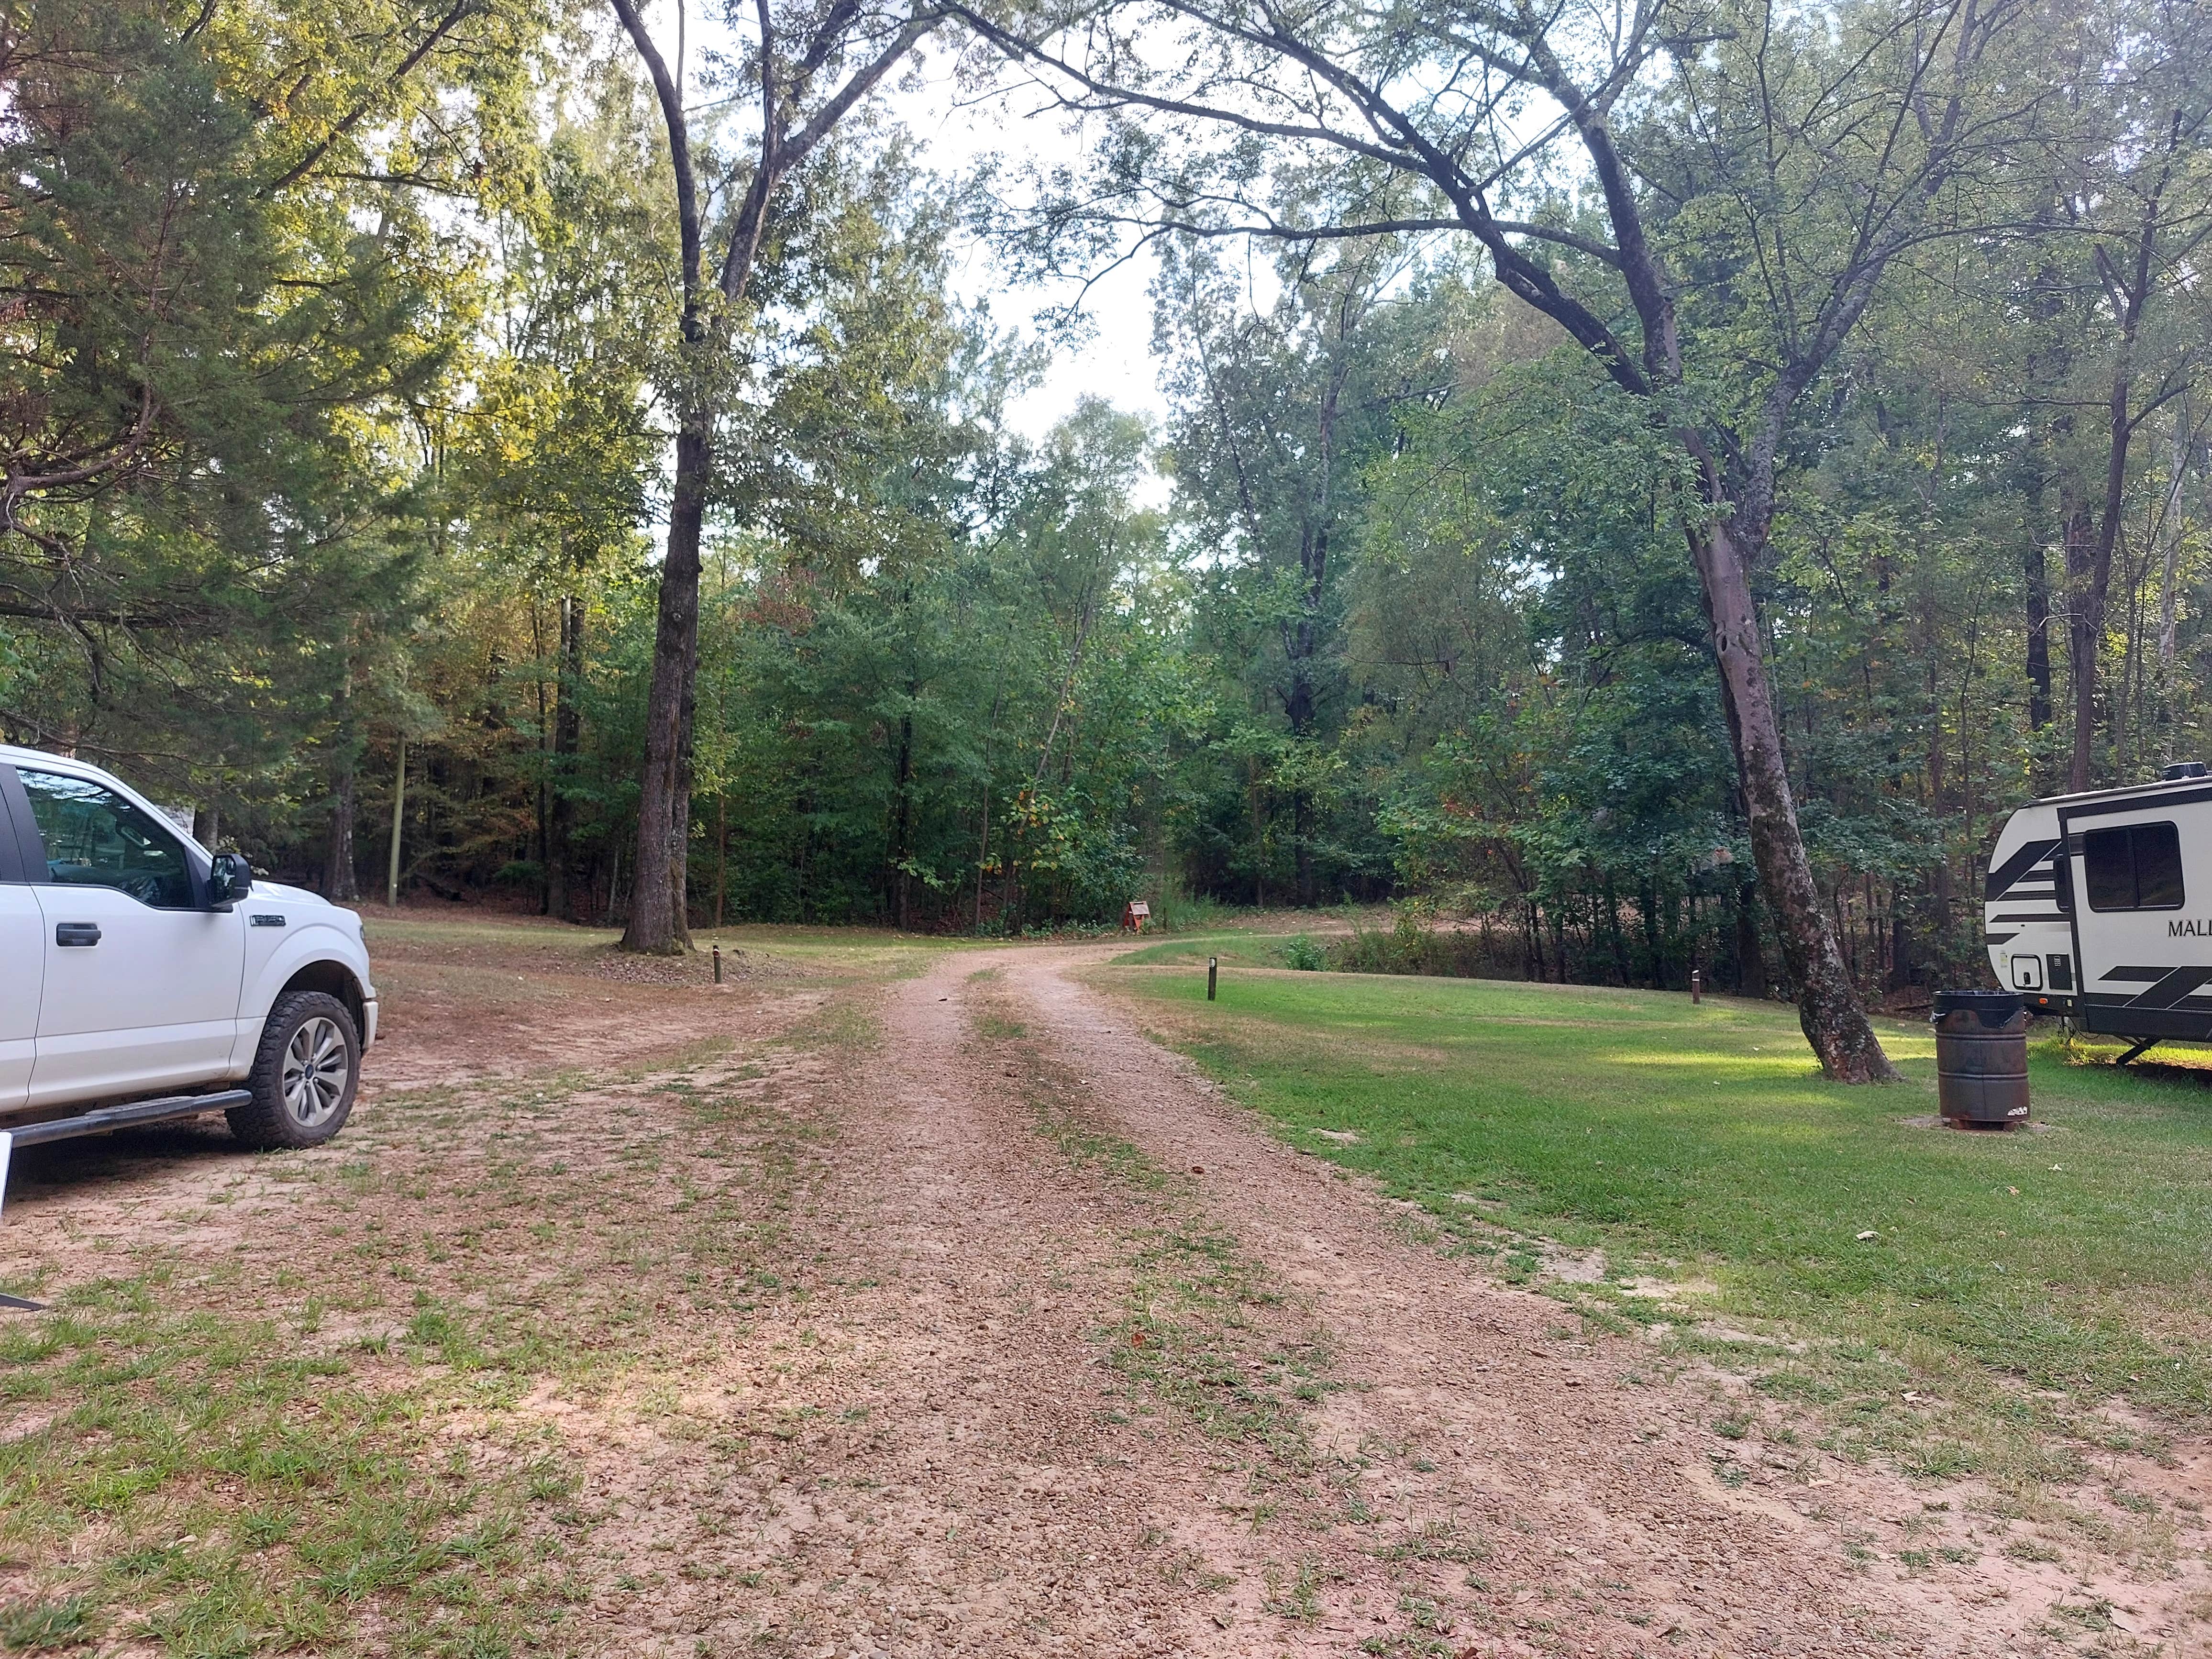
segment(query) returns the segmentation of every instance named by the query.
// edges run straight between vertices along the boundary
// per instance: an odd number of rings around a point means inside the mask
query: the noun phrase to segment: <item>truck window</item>
[[[2125,826],[2087,832],[2082,842],[2086,896],[2091,910],[2102,912],[2180,908],[2185,902],[2177,827],[2172,822]]]
[[[49,884],[101,886],[118,890],[155,908],[193,908],[194,895],[190,867],[179,842],[148,814],[112,792],[88,780],[17,768],[45,848],[46,866],[44,879]]]

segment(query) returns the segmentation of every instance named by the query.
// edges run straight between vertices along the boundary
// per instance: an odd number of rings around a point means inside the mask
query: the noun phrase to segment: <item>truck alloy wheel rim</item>
[[[328,1119],[336,1110],[346,1085],[350,1063],[343,1035],[331,1019],[319,1015],[302,1023],[287,1044],[282,1072],[283,1095],[289,1115],[302,1127],[312,1127]]]

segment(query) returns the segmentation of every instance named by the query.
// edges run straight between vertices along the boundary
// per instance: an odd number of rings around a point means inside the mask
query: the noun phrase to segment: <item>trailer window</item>
[[[2101,912],[2181,908],[2185,901],[2178,830],[2172,823],[2125,826],[2087,832],[2082,843],[2086,894],[2090,909]]]

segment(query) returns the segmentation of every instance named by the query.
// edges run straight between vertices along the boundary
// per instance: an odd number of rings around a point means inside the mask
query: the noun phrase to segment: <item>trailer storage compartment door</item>
[[[2081,972],[2077,1012],[2087,1030],[2138,1037],[2212,1038],[2212,799],[2167,799],[2063,811],[2072,884],[2073,922]]]

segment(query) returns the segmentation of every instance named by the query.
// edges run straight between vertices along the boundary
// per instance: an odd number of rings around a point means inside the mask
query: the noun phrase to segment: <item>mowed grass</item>
[[[1528,1233],[1605,1251],[1609,1278],[1690,1281],[1703,1310],[1786,1326],[1898,1364],[1951,1396],[1984,1395],[1998,1377],[2087,1402],[2120,1395],[2171,1419],[2202,1417],[2212,1405],[2212,1088],[2069,1064],[2054,1044],[2039,1044],[2030,1066],[2039,1133],[1965,1133],[1910,1122],[1936,1111],[1932,1037],[1926,1028],[1883,1023],[1881,1036],[1907,1080],[1895,1088],[1844,1088],[1824,1082],[1788,1007],[1622,990],[1255,969],[1224,973],[1220,1001],[1205,1001],[1204,940],[1145,951],[1107,971],[1112,984],[1150,1000],[1164,1034],[1304,1149],[1377,1177],[1477,1243]]]

